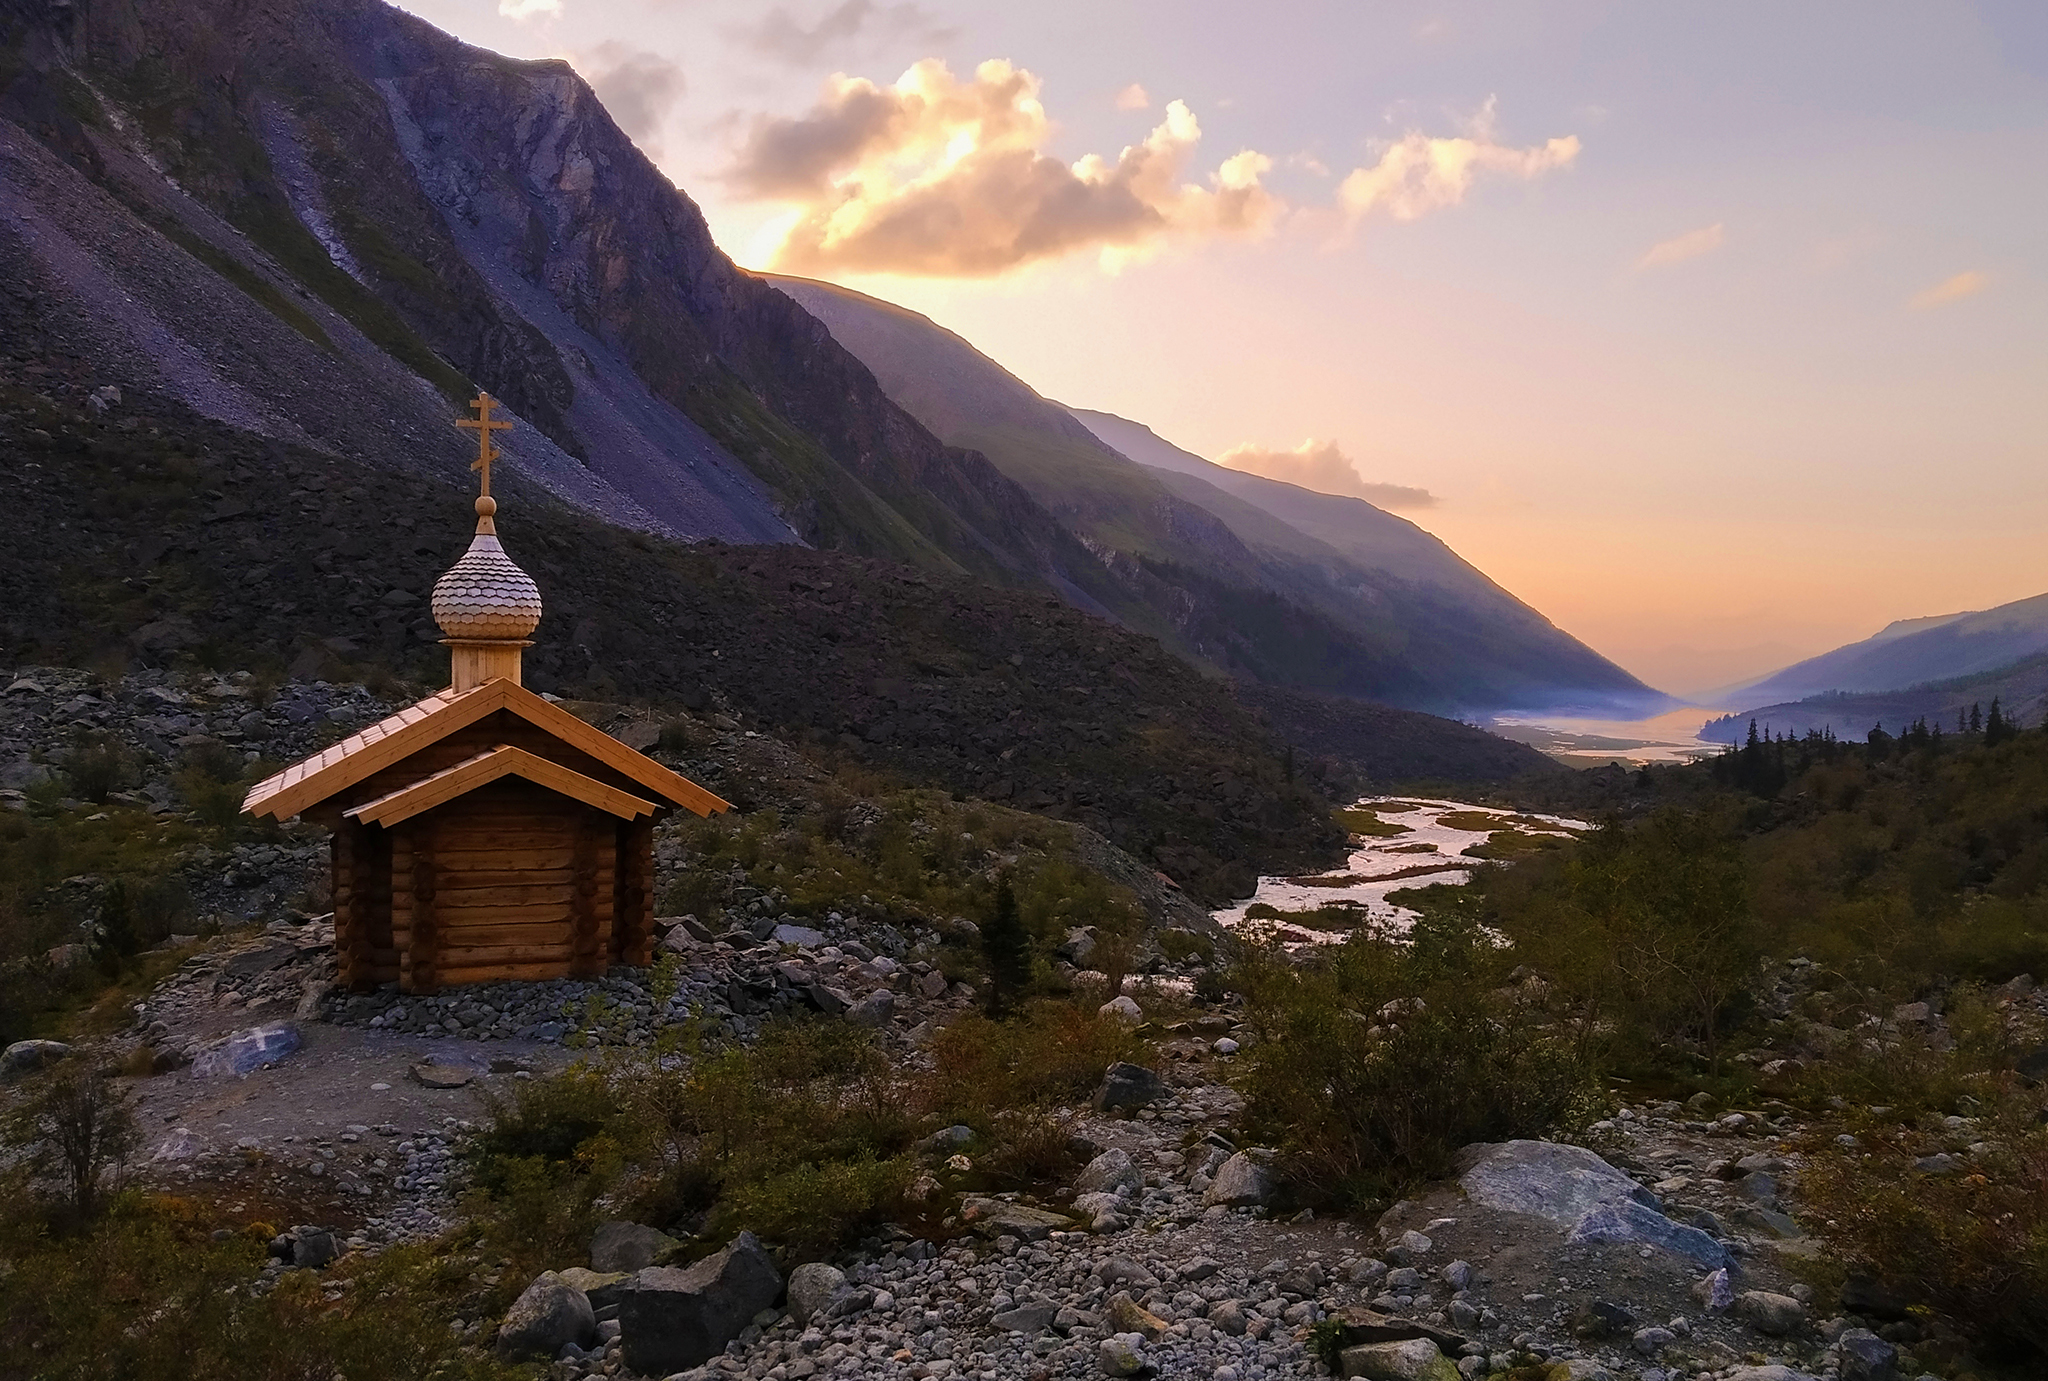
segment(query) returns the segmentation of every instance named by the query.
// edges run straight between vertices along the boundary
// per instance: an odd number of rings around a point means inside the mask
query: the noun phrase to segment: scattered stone
[[[1134,1000],[1127,996],[1121,995],[1099,1006],[1098,1015],[1115,1017],[1132,1024],[1140,1023],[1143,1018],[1142,1010]]]
[[[747,1327],[754,1315],[772,1305],[783,1290],[783,1279],[753,1233],[743,1232],[723,1250],[687,1268],[649,1266],[638,1271],[620,1299],[620,1319],[624,1366],[644,1375],[659,1377],[697,1365],[720,1352]]]
[[[814,1262],[797,1266],[788,1279],[788,1307],[791,1315],[799,1325],[807,1324],[826,1310],[832,1299],[847,1288],[848,1280],[843,1272],[826,1263]]]
[[[1086,1165],[1075,1180],[1075,1188],[1079,1194],[1120,1194],[1142,1190],[1144,1175],[1125,1150],[1113,1148],[1097,1156]]]
[[[193,1077],[217,1077],[248,1074],[265,1065],[276,1063],[298,1050],[302,1044],[301,1032],[295,1024],[287,1022],[243,1029],[206,1048],[194,1057],[190,1072]]]
[[[1142,1066],[1122,1061],[1110,1065],[1094,1098],[1093,1107],[1102,1112],[1136,1111],[1163,1097],[1166,1091],[1164,1082],[1157,1073]]]
[[[466,1066],[450,1064],[436,1061],[424,1061],[412,1065],[409,1072],[415,1082],[428,1089],[449,1090],[465,1087],[476,1078],[476,1071]]]
[[[982,1235],[992,1237],[1010,1235],[1027,1242],[1041,1241],[1054,1231],[1068,1230],[1076,1226],[1071,1218],[1049,1211],[982,1197],[972,1197],[963,1201],[961,1211],[962,1221],[968,1221]]]
[[[1839,1381],[1897,1381],[1899,1352],[1892,1343],[1865,1329],[1845,1330],[1836,1340],[1835,1348],[1839,1357]]]
[[[1806,1307],[1793,1296],[1758,1290],[1743,1291],[1735,1300],[1735,1313],[1758,1331],[1770,1336],[1785,1336],[1798,1330],[1806,1321]]]
[[[1155,1374],[1153,1368],[1147,1363],[1142,1348],[1143,1340],[1138,1334],[1122,1334],[1103,1339],[1098,1348],[1098,1363],[1103,1374],[1114,1377],[1146,1378]]]
[[[1569,1243],[1643,1244],[1715,1268],[1728,1264],[1728,1250],[1703,1231],[1671,1222],[1651,1192],[1590,1150],[1560,1143],[1523,1140],[1470,1146],[1459,1151],[1460,1183],[1472,1200],[1496,1210],[1539,1217],[1567,1229]]]
[[[676,1239],[651,1227],[624,1221],[603,1223],[594,1231],[590,1249],[591,1269],[600,1273],[632,1273],[654,1264],[664,1253],[681,1245]]]
[[[1139,1334],[1149,1342],[1157,1342],[1167,1327],[1166,1321],[1151,1313],[1132,1299],[1128,1291],[1120,1291],[1109,1300],[1106,1311],[1110,1324],[1121,1334]]]
[[[1235,1153],[1217,1169],[1213,1182],[1203,1195],[1203,1204],[1212,1206],[1239,1207],[1266,1206],[1272,1202],[1275,1190],[1271,1167],[1272,1152],[1254,1149]]]
[[[1457,1368],[1440,1352],[1435,1343],[1423,1338],[1362,1344],[1344,1349],[1340,1355],[1340,1374],[1346,1377],[1361,1377],[1376,1381],[1462,1381]]]
[[[1732,1308],[1735,1300],[1730,1271],[1725,1266],[1710,1273],[1695,1284],[1692,1291],[1694,1297],[1705,1311],[1714,1315],[1724,1314]]]
[[[596,1339],[597,1325],[592,1305],[583,1291],[564,1281],[558,1273],[548,1270],[535,1279],[511,1306],[499,1331],[496,1346],[497,1355],[506,1361],[551,1360],[567,1345],[586,1347]]]
[[[53,1040],[30,1039],[12,1043],[0,1054],[0,1073],[18,1074],[46,1067],[67,1057],[73,1050],[69,1044]]]

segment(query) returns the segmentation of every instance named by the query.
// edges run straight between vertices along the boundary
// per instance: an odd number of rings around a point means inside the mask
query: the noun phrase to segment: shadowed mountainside
[[[958,336],[916,313],[831,284],[772,276],[871,368],[889,395],[947,442],[982,452],[1114,565],[1129,565],[1176,587],[1181,633],[1205,659],[1239,676],[1267,684],[1435,710],[1536,708],[1654,698],[1656,694],[1521,604],[1421,529],[1359,501],[1334,499],[1185,458],[1215,478],[1142,465],[1090,429],[1089,419],[1049,401]],[[1293,506],[1336,534],[1343,546],[1233,489],[1242,479],[1300,498]]]

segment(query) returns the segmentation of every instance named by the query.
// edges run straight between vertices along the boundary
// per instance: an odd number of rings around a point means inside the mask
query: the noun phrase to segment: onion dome
[[[523,640],[535,630],[543,613],[540,593],[533,579],[507,556],[494,532],[495,501],[486,495],[477,500],[478,530],[465,554],[435,584],[431,600],[432,615],[447,638],[465,641]]]

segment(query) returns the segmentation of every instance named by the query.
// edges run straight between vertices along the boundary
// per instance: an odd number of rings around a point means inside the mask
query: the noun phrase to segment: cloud
[[[1342,454],[1336,442],[1310,438],[1291,450],[1275,450],[1251,444],[1240,445],[1217,458],[1220,465],[1328,494],[1359,498],[1384,509],[1417,509],[1434,507],[1439,500],[1426,489],[1364,481],[1352,461]]]
[[[1553,138],[1543,144],[1519,149],[1496,142],[1493,136],[1494,103],[1490,98],[1473,120],[1467,135],[1435,138],[1413,129],[1384,149],[1374,166],[1355,168],[1342,182],[1337,193],[1341,207],[1353,224],[1381,211],[1397,220],[1413,220],[1438,209],[1459,204],[1480,171],[1531,180],[1547,172],[1572,165],[1582,147],[1576,136]]]
[[[1272,161],[1252,150],[1237,152],[1200,183],[1187,178],[1201,129],[1191,110],[1175,100],[1149,135],[1111,160],[1092,154],[1068,165],[1042,152],[1053,131],[1034,75],[999,59],[982,63],[968,81],[957,78],[937,58],[918,62],[890,87],[839,74],[828,81],[817,105],[799,117],[757,119],[726,176],[742,195],[785,203],[793,210],[773,258],[775,266],[799,272],[847,271],[981,278],[1078,251],[1097,250],[1111,266],[1172,236],[1254,234],[1270,226],[1281,205],[1259,182]]]
[[[577,59],[577,64],[619,127],[652,158],[660,157],[659,133],[664,119],[685,91],[685,80],[679,65],[661,56],[617,41],[605,41]]]
[[[1915,295],[1909,302],[1915,309],[1927,309],[1952,303],[1978,294],[1990,284],[1989,276],[1979,271],[1966,271],[1957,274]]]
[[[1151,99],[1145,88],[1141,84],[1133,83],[1117,93],[1114,102],[1115,108],[1122,110],[1142,110],[1150,108]]]
[[[1643,269],[1675,264],[1713,252],[1725,243],[1725,224],[1718,222],[1658,243],[1645,252],[1637,262],[1637,269]]]
[[[539,16],[559,18],[563,11],[563,0],[499,0],[498,11],[502,17],[522,21]]]
[[[787,9],[778,7],[767,12],[758,22],[727,31],[744,44],[760,53],[798,66],[811,63],[830,50],[854,39],[866,28],[879,37],[917,36],[938,41],[951,36],[953,31],[937,24],[917,3],[877,5],[870,0],[845,0],[807,27],[794,18]]]

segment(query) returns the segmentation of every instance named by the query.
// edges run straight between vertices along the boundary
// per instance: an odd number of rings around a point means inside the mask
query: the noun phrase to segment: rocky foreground
[[[1115,1066],[1091,1102],[1063,1114],[1082,1172],[1046,1194],[948,1197],[937,1176],[971,1167],[978,1148],[967,1127],[930,1137],[920,1231],[896,1227],[841,1258],[785,1271],[749,1236],[691,1265],[680,1245],[649,1226],[608,1223],[587,1253],[533,1280],[506,1318],[455,1318],[450,1325],[506,1356],[545,1359],[555,1381],[592,1377],[979,1377],[1190,1376],[1235,1381],[1326,1373],[1426,1381],[1508,1374],[1545,1381],[1882,1381],[1903,1376],[1899,1345],[1925,1341],[1903,1307],[1853,1283],[1844,1298],[1859,1312],[1817,1318],[1796,1267],[1818,1250],[1797,1222],[1795,1189],[1809,1129],[1782,1106],[1738,1111],[1666,1102],[1625,1105],[1578,1144],[1530,1140],[1466,1148],[1456,1177],[1395,1206],[1371,1226],[1277,1214],[1269,1152],[1234,1140],[1241,1102],[1227,1081],[1248,1031],[1224,1007],[1161,1033],[1164,1074]],[[482,991],[423,1001],[326,994],[320,927],[284,927],[197,958],[145,1003],[136,1034],[148,1040],[290,1001],[295,1018],[198,1041],[174,1076],[139,1085],[165,1122],[150,1175],[172,1182],[324,1184],[336,1192],[336,1223],[298,1226],[277,1238],[265,1280],[439,1228],[450,1212],[475,1093],[566,1062],[561,1040],[609,1038],[627,1044],[711,1001],[734,1036],[771,1011],[808,1008],[875,1025],[906,1060],[928,1032],[964,1008],[970,994],[846,937],[786,931],[767,903],[763,942],[745,927],[707,940],[678,920],[668,930],[685,985],[657,1012],[643,972],[588,986],[613,1000],[614,1022],[555,1030]],[[349,1122],[309,1135],[310,1102]],[[1956,1126],[1953,1163],[1968,1159],[1972,1128]],[[291,1030],[289,1044],[266,1046],[251,1031]]]

